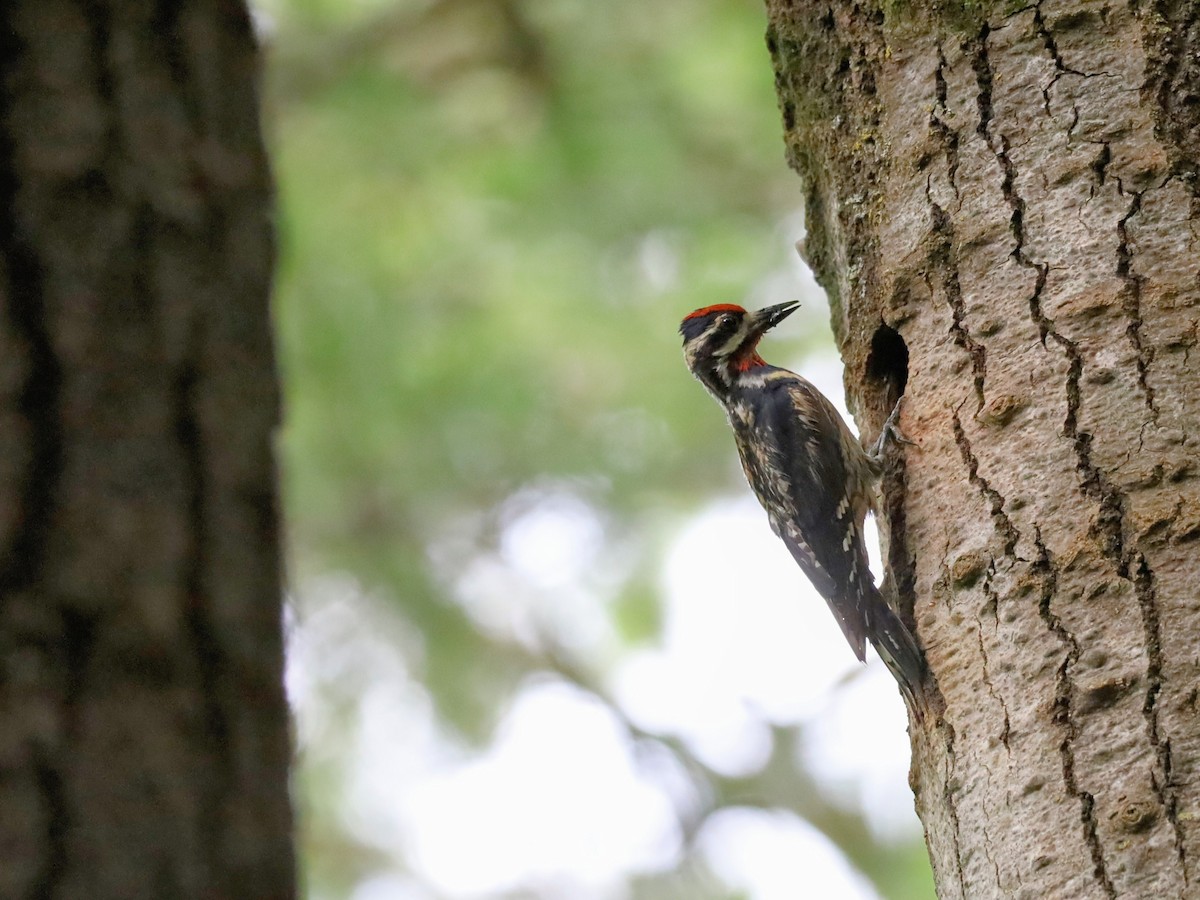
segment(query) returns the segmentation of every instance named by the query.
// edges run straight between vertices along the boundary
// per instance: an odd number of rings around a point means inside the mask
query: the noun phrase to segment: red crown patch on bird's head
[[[696,310],[684,317],[684,321],[696,318],[703,317],[716,312],[731,312],[744,313],[747,311],[742,307],[735,304],[717,304],[701,308]]]
[[[693,339],[704,333],[708,326],[710,317],[723,313],[737,315],[739,322],[746,314],[746,310],[741,306],[734,304],[717,304],[697,309],[683,318],[678,331],[684,336],[685,342]]]

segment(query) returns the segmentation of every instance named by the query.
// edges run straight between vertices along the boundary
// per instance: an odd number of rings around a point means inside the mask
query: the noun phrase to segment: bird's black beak
[[[753,333],[760,336],[780,323],[788,316],[801,306],[797,301],[789,301],[758,310],[752,313]]]

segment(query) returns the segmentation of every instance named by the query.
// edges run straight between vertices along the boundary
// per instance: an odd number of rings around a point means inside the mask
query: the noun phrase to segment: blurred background
[[[684,369],[676,326],[691,308],[723,301],[755,306],[798,298],[806,305],[763,348],[768,358],[804,372],[837,399],[842,390],[823,297],[792,247],[803,234],[801,184],[785,164],[760,0],[260,0],[254,11],[267,53],[266,119],[279,183],[281,266],[275,303],[287,411],[281,446],[289,540],[289,693],[296,711],[300,763],[295,776],[307,897],[365,900],[444,898],[932,898],[932,881],[906,781],[909,756],[902,702],[880,662],[857,666],[825,607],[775,538],[743,481],[722,413]]]

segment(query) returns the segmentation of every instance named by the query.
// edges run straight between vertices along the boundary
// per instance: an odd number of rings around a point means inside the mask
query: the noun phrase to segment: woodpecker
[[[869,639],[896,679],[911,706],[924,670],[923,656],[913,636],[882,597],[869,570],[862,528],[866,513],[874,508],[876,486],[888,437],[902,440],[896,425],[900,404],[894,409],[871,452],[864,450],[828,399],[808,381],[790,371],[767,364],[756,349],[761,337],[800,306],[790,301],[751,312],[731,303],[705,307],[686,315],[680,326],[686,363],[691,372],[725,410],[731,425],[745,476],[769,518],[772,529],[825,600],[859,661],[865,661],[865,641]]]

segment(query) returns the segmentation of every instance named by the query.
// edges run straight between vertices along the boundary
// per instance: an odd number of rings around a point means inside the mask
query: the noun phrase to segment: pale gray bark
[[[923,5],[769,0],[769,33],[790,155],[808,187],[808,255],[834,301],[834,325],[847,365],[847,384],[869,434],[904,387],[903,429],[915,441],[888,477],[889,563],[906,607],[910,605],[932,669],[924,715],[912,721],[913,783],[941,897],[1200,897],[1200,592],[1200,355],[1193,357],[1200,317],[1200,126],[1200,12],[1194,4],[1048,0],[1034,5],[986,4],[926,13]]]
[[[288,723],[282,684],[281,595],[272,436],[279,414],[267,309],[272,257],[269,178],[258,126],[255,52],[247,11],[237,3],[73,3],[60,0],[21,0],[0,12],[0,753],[0,898],[285,898],[295,894],[287,785]]]

